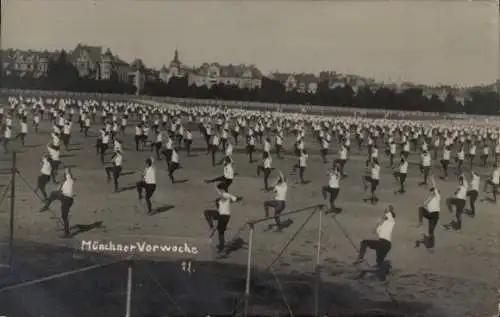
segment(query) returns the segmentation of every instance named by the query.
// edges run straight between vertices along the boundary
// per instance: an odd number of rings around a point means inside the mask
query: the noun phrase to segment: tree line
[[[320,82],[316,93],[300,93],[296,91],[287,91],[282,83],[267,77],[263,77],[261,87],[257,89],[248,89],[235,86],[220,84],[215,85],[210,88],[204,86],[200,87],[189,85],[187,78],[173,78],[167,83],[157,79],[147,79],[140,94],[155,96],[167,96],[181,98],[213,99],[294,104],[309,104],[327,106],[341,106],[371,109],[382,109],[450,113],[459,113],[493,115],[500,115],[499,95],[493,91],[476,91],[470,93],[470,97],[462,104],[456,101],[453,95],[449,93],[443,101],[436,95],[427,98],[421,88],[412,88],[399,92],[385,87],[381,87],[374,91],[367,87],[354,91],[353,87],[347,85],[342,87],[330,88],[327,82]],[[75,92],[113,93],[132,94],[137,90],[132,83],[122,82],[114,73],[109,80],[97,80],[90,78],[81,78],[76,68],[70,63],[67,53],[62,51],[56,59],[50,61],[47,76],[35,78],[29,74],[23,77],[16,75],[4,75],[1,82],[4,88],[52,90],[61,90]]]

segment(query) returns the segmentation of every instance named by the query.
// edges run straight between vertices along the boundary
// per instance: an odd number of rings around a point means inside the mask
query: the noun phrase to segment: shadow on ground
[[[69,243],[64,247],[58,247],[25,242],[17,242],[15,269],[13,274],[4,273],[0,282],[0,315],[28,317],[32,316],[59,317],[81,316],[98,317],[123,316],[125,312],[127,262],[120,262],[71,275],[49,280],[36,284],[8,290],[4,288],[18,283],[48,276],[71,270],[76,270],[93,265],[123,260],[123,258],[104,256],[87,256],[75,258],[75,254]],[[137,260],[133,262],[132,305],[132,316],[148,316],[220,314],[230,315],[241,302],[241,296],[244,290],[246,270],[245,266],[212,261],[205,262],[191,261],[177,257],[161,261]],[[425,311],[432,308],[418,302],[406,303],[376,302],[360,298],[367,298],[355,292],[350,286],[323,282],[321,286],[320,310],[323,314],[338,315],[343,313],[378,312],[378,316],[422,316],[430,316]],[[249,313],[253,315],[287,314],[287,308],[273,275],[254,269]],[[276,272],[290,309],[296,314],[312,315],[313,307],[314,277],[295,274],[282,275]]]

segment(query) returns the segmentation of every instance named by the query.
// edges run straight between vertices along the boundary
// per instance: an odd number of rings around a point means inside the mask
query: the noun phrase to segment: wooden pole
[[[13,265],[13,254],[14,226],[14,221],[15,199],[15,183],[17,171],[16,163],[17,153],[13,151],[12,160],[11,177],[11,181],[10,186],[11,186],[10,209],[9,242],[9,269],[12,273]]]

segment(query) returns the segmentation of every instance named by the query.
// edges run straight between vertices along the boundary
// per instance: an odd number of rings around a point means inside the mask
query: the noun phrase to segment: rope
[[[68,276],[95,269],[109,266],[126,261],[127,260],[122,259],[118,260],[103,264],[98,264],[90,266],[75,270],[65,272],[56,274],[41,278],[32,280],[9,286],[0,289],[0,293],[32,285],[36,284],[41,283],[55,279]]]
[[[271,263],[262,271],[266,272],[272,269],[273,266],[282,255],[284,252],[293,241],[298,235],[316,212],[317,212],[316,208],[313,212],[311,212],[304,222],[295,232],[289,239],[282,248],[279,253],[275,257]],[[245,296],[241,296],[240,299],[236,305],[235,308],[231,314],[231,316],[235,316],[245,299]],[[287,302],[285,300],[285,304],[286,304],[289,311],[291,310]],[[280,289],[282,296],[284,296],[283,291],[284,290]],[[280,288],[281,285],[278,281],[278,287]],[[309,208],[310,207],[306,208],[301,209],[301,210],[305,210]]]

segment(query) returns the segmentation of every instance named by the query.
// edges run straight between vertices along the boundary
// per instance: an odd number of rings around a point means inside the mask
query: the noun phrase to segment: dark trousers
[[[445,179],[448,175],[448,172],[449,160],[441,160],[441,164],[443,172],[443,176]]]
[[[145,191],[145,195],[144,195],[146,202],[147,207],[147,211],[148,213],[152,213],[152,207],[151,198],[153,195],[156,189],[156,184],[147,184],[143,181],[139,181],[136,185],[137,193],[138,191],[139,200],[141,200]]]
[[[119,191],[118,190],[119,187],[118,182],[122,169],[122,167],[120,166],[113,166],[115,165],[111,166],[105,167],[105,169],[107,177],[108,183],[111,179],[112,178],[113,180],[115,191]]]
[[[469,196],[470,212],[473,217],[475,214],[475,204],[478,198],[478,194],[479,194],[477,190],[469,190],[467,193],[468,198]]]
[[[155,152],[158,160],[160,160],[160,150],[162,146],[161,142],[153,142],[151,143],[150,152],[156,151]]]
[[[304,178],[304,174],[306,167],[304,166],[299,166],[299,164],[295,164],[293,167],[293,172],[295,173],[298,168],[299,170],[299,178],[301,183],[303,183],[305,182]]]
[[[455,197],[451,197],[446,200],[446,204],[449,211],[452,212],[452,208],[454,205],[455,209],[456,223],[456,230],[460,230],[462,226],[462,215],[464,211],[466,203],[467,202],[463,199],[459,199]]]
[[[70,236],[69,223],[69,213],[72,206],[74,202],[74,198],[65,196],[59,191],[53,191],[48,198],[42,210],[48,210],[53,202],[57,200],[61,201],[61,217],[63,222],[64,228],[64,236]]]
[[[231,185],[233,181],[232,179],[228,179],[223,176],[221,176],[216,178],[208,180],[205,182],[210,183],[219,182],[219,184],[224,190],[228,191],[230,186]]]
[[[44,199],[47,200],[48,198],[48,196],[46,190],[46,185],[50,182],[51,176],[49,175],[40,174],[37,180],[37,187],[35,188],[39,189]]]
[[[364,176],[363,179],[363,181],[365,189],[366,191],[368,188],[368,182],[371,194],[370,201],[371,199],[373,203],[376,200],[378,200],[375,193],[379,183],[379,180],[373,179],[369,176]]]
[[[429,247],[434,247],[435,243],[435,236],[434,232],[439,220],[439,212],[430,212],[423,207],[419,207],[418,214],[418,219],[419,223],[422,223],[424,217],[428,220],[428,236],[430,244]]]
[[[399,192],[400,193],[405,193],[405,182],[407,175],[408,174],[398,172],[394,172],[393,175],[396,181],[399,182],[400,187]]]
[[[493,201],[496,202],[497,200],[497,195],[498,185],[493,183],[491,180],[492,179],[490,179],[486,181],[484,187],[484,192],[486,193],[488,189],[488,185],[489,186],[491,187],[491,191],[493,196]]]
[[[377,267],[381,267],[390,251],[392,246],[391,242],[384,239],[377,239],[379,240],[371,239],[366,239],[361,241],[358,259],[361,260],[364,258],[367,248],[375,250],[376,254],[376,263]]]
[[[217,247],[218,251],[222,251],[225,246],[225,232],[230,219],[230,215],[220,215],[217,210],[207,210],[204,212],[204,216],[209,225],[210,229],[212,229],[215,227],[214,222],[217,221],[218,242],[219,242]]]
[[[51,171],[52,169],[51,176],[52,180],[55,184],[57,176],[58,172],[58,169],[61,163],[61,161],[57,160],[49,160],[49,162],[51,166]]]
[[[263,172],[264,176],[264,186],[265,190],[268,190],[269,186],[268,187],[268,182],[270,174],[271,174],[272,168],[264,168],[264,167],[260,165],[258,166],[257,167],[257,176],[260,176],[260,173]]]
[[[275,214],[274,218],[278,229],[281,228],[280,214],[281,214],[284,209],[285,209],[286,205],[285,201],[271,200],[269,201],[265,201],[264,203],[265,217],[269,217],[269,209],[272,208],[274,209],[274,214]]]
[[[180,169],[180,164],[177,162],[170,162],[168,166],[168,174],[170,179],[173,185],[175,183],[174,174],[175,171],[179,169]]]
[[[322,189],[322,193],[325,200],[327,199],[327,194],[329,194],[329,200],[330,206],[332,210],[335,208],[335,202],[339,194],[340,190],[340,188],[332,188],[328,186],[323,186]]]

